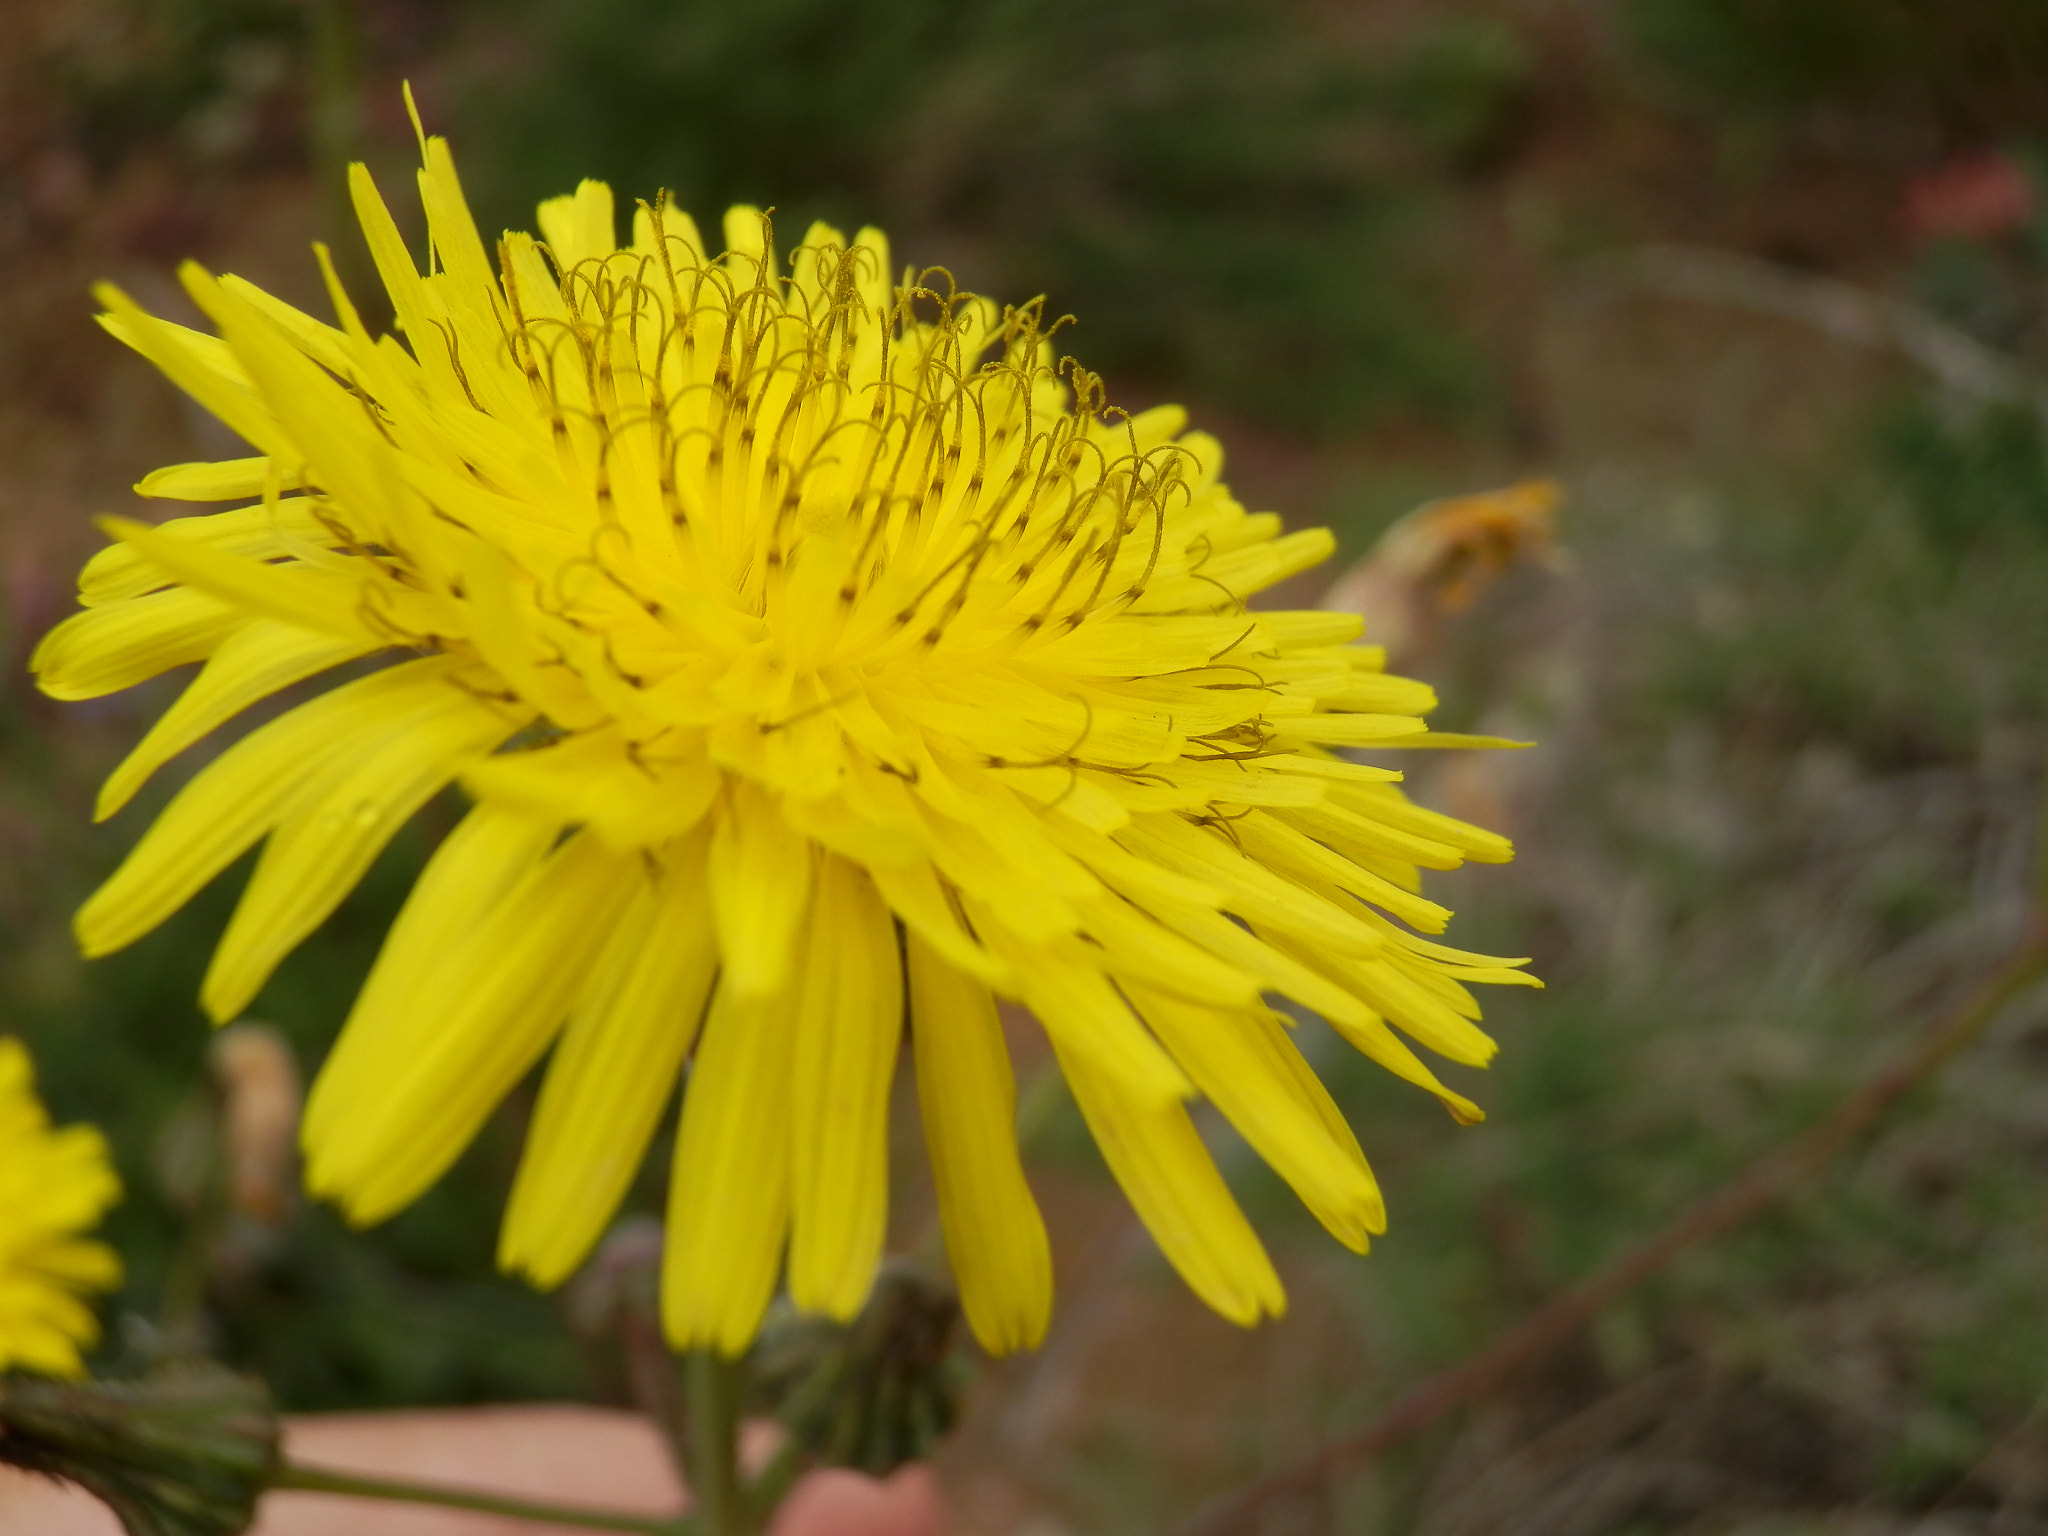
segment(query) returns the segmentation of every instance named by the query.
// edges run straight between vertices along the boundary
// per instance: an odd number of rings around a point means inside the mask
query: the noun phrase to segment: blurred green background
[[[493,228],[592,174],[634,197],[665,186],[704,223],[736,199],[890,232],[898,256],[1080,318],[1065,342],[1130,406],[1178,398],[1224,440],[1244,499],[1340,532],[1339,569],[1416,502],[1545,473],[1565,482],[1563,571],[1519,570],[1401,660],[1445,696],[1440,723],[1540,739],[1536,752],[1415,767],[1420,797],[1515,835],[1520,861],[1441,880],[1473,946],[1533,956],[1550,989],[1488,1002],[1503,1057],[1470,1084],[1493,1118],[1466,1131],[1303,1026],[1387,1185],[1395,1226],[1367,1259],[1344,1256],[1220,1128],[1215,1138],[1290,1283],[1288,1320],[1238,1334],[1177,1290],[1072,1124],[1055,1126],[1033,1171],[1053,1222],[1063,1294],[1046,1350],[989,1371],[943,1468],[964,1531],[1139,1531],[1371,1412],[1823,1110],[2012,945],[2036,874],[2048,712],[2048,7],[2035,0],[406,0],[22,0],[0,13],[0,626],[0,1027],[30,1040],[55,1112],[108,1128],[130,1192],[109,1227],[131,1264],[103,1355],[115,1365],[197,1338],[306,1409],[589,1395],[607,1390],[558,1306],[492,1275],[495,1220],[522,1134],[516,1102],[428,1200],[367,1237],[308,1207],[273,1231],[192,1221],[212,1096],[196,983],[241,875],[120,957],[78,962],[65,924],[167,794],[92,829],[91,792],[175,684],[61,708],[35,695],[20,665],[127,486],[155,464],[227,452],[223,437],[90,325],[86,283],[104,275],[175,315],[174,263],[190,254],[317,308],[314,237],[364,265],[337,213],[339,166],[361,155],[402,205],[413,151],[398,84],[409,78]],[[2038,997],[1797,1204],[1681,1264],[1551,1361],[1399,1457],[1274,1517],[1272,1531],[1534,1533],[2048,1531],[2048,1015]],[[435,809],[258,1003],[312,1072],[446,807]],[[914,1231],[925,1200],[906,1123],[902,1225]],[[1886,324],[1845,339],[1841,295]],[[1700,250],[1745,258],[1697,282]],[[658,1210],[658,1165],[634,1198]]]

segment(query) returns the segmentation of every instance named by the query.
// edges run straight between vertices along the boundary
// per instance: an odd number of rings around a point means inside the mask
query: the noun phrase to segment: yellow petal
[[[542,234],[564,274],[586,260],[607,258],[616,248],[616,226],[612,190],[607,184],[585,178],[575,193],[551,198],[540,204],[537,212]]]
[[[457,658],[437,657],[407,662],[339,687],[262,726],[210,762],[181,790],[111,877],[81,907],[74,924],[84,953],[95,956],[119,949],[154,928],[277,823],[311,783],[334,762],[352,757],[381,737],[391,712],[404,712],[412,703],[450,693],[449,675],[464,665]]]
[[[95,819],[103,820],[116,813],[163,763],[256,702],[296,682],[375,649],[375,641],[345,639],[260,618],[233,633],[216,649],[201,672],[107,779],[95,805]]]
[[[524,622],[513,589],[514,566],[502,551],[482,540],[471,548],[463,574],[474,643],[484,659],[510,686],[562,728],[574,731],[589,729],[603,720],[603,714],[570,672],[540,666],[536,641]]]
[[[1361,919],[1248,858],[1235,844],[1174,814],[1148,814],[1136,816],[1114,839],[1133,852],[1225,892],[1224,906],[1256,925],[1286,932],[1317,946],[1369,955],[1377,952],[1384,941]]]
[[[321,923],[360,880],[376,855],[426,800],[448,784],[466,763],[492,748],[522,722],[502,707],[450,686],[428,694],[403,711],[394,708],[353,755],[338,755],[271,835],[202,982],[201,1002],[216,1022],[227,1022],[244,1011],[284,956]]]
[[[0,1371],[20,1367],[31,1373],[68,1380],[85,1374],[79,1344],[89,1345],[98,1338],[98,1325],[89,1311],[70,1298],[57,1295],[51,1298],[58,1320],[54,1322],[36,1318],[24,1318],[7,1330],[8,1337],[0,1342]]]
[[[42,1244],[35,1253],[34,1267],[42,1275],[82,1289],[112,1290],[121,1284],[123,1268],[116,1252],[105,1243],[88,1240],[66,1240]],[[96,1210],[90,1219],[98,1219]]]
[[[1051,1035],[1072,1055],[1091,1061],[1099,1072],[1117,1082],[1125,1093],[1145,1102],[1170,1103],[1193,1094],[1191,1083],[1133,1013],[1126,1001],[1079,944],[1063,947],[1046,946],[1033,953],[1008,953],[998,937],[996,948],[1011,963],[1018,993]]]
[[[1085,677],[1155,676],[1203,665],[1242,636],[1248,624],[1240,615],[1219,618],[1179,616],[1144,617],[1128,616],[1093,618],[1074,629],[1027,652],[1032,665]],[[1413,720],[1405,722],[1410,730],[1418,728]],[[1059,626],[1047,625],[1048,634]]]
[[[1344,784],[1330,798],[1387,827],[1397,828],[1435,842],[1453,846],[1475,861],[1492,863],[1507,862],[1513,858],[1512,841],[1498,834],[1414,804],[1390,784],[1356,783]]]
[[[686,1090],[671,1185],[662,1288],[663,1318],[668,1339],[677,1349],[709,1347],[736,1356],[750,1344],[775,1288],[790,1213],[790,1055],[795,1023],[793,995],[745,994],[721,982],[712,1004]]]
[[[662,844],[694,827],[715,802],[724,777],[701,756],[657,763],[635,755],[617,728],[608,726],[561,738],[535,748],[498,754],[474,764],[464,777],[465,786],[479,797],[568,823],[585,822],[619,848]]]
[[[1371,1234],[1386,1230],[1382,1197],[1355,1138],[1333,1101],[1270,1010],[1225,1011],[1191,1004],[1170,995],[1133,988],[1132,1001],[1203,1092],[1336,1237],[1356,1251],[1365,1252]]]
[[[1442,932],[1449,921],[1449,910],[1397,886],[1322,844],[1272,813],[1255,810],[1233,820],[1232,828],[1247,852],[1273,870],[1290,877],[1310,890],[1326,887],[1351,894],[1382,908],[1424,932]],[[1310,808],[1298,808],[1295,814],[1306,814]]]
[[[791,1295],[798,1307],[850,1319],[867,1297],[882,1249],[888,1194],[888,1107],[896,1057],[903,1026],[901,963],[893,921],[866,874],[838,858],[827,858],[819,873],[806,948],[793,1059],[795,1100],[792,1187]]]
[[[376,1091],[360,1096],[347,1115],[325,1123],[309,1145],[308,1182],[316,1193],[338,1199],[351,1219],[366,1224],[388,1217],[423,1192],[461,1152],[490,1113],[546,1049],[581,990],[611,926],[646,876],[638,858],[614,853],[586,834],[573,836],[526,874],[455,952],[430,968],[410,1003],[409,1029],[386,1050]]]
[[[1330,802],[1358,797],[1358,792],[1382,788],[1394,799],[1386,804],[1359,800],[1374,807],[1363,815],[1338,802],[1292,808],[1281,814],[1304,832],[1356,858],[1390,860],[1435,869],[1456,868],[1463,860],[1465,850],[1448,840],[1418,834],[1415,828],[1426,825],[1419,817],[1402,817],[1405,804],[1392,786],[1343,785],[1332,789]],[[1447,826],[1458,825],[1445,818]]]
[[[1144,983],[1185,999],[1222,1007],[1256,1005],[1261,990],[1257,977],[1163,926],[1134,904],[1109,896],[1091,905],[1086,915],[1089,936],[1102,947],[1102,968],[1120,980]]]
[[[219,280],[222,287],[283,332],[295,346],[329,372],[347,378],[354,372],[353,359],[345,332],[324,324],[245,279],[231,274],[224,274]]]
[[[1358,614],[1325,610],[1264,610],[1255,616],[1277,645],[1289,649],[1299,649],[1346,645],[1362,633],[1365,621]],[[1352,647],[1359,655],[1361,665],[1383,667],[1385,662],[1384,648],[1377,646]]]
[[[208,544],[234,554],[269,559],[334,545],[336,536],[313,514],[313,504],[305,497],[288,497],[273,502],[198,516],[177,518],[155,525],[157,533]],[[97,606],[140,595],[173,583],[176,578],[134,544],[122,540],[97,551],[79,574],[79,598],[86,606]]]
[[[173,381],[219,419],[291,475],[295,475],[302,458],[266,405],[250,394],[245,377],[239,384],[224,373],[216,360],[226,350],[216,338],[202,336],[147,314],[117,287],[103,283],[94,287],[94,295],[107,309],[100,322],[111,333],[151,361]]]
[[[1284,1291],[1264,1249],[1224,1183],[1184,1108],[1178,1102],[1137,1099],[1088,1059],[1068,1049],[1055,1036],[1055,1047],[1078,1106],[1112,1171],[1165,1256],[1197,1295],[1223,1316],[1248,1327],[1265,1315],[1280,1316],[1285,1310]]]
[[[1355,994],[1426,1047],[1451,1060],[1474,1067],[1485,1067],[1497,1052],[1497,1044],[1479,1028],[1400,969],[1383,960],[1359,961],[1331,957],[1328,965]]]
[[[1263,590],[1284,579],[1321,563],[1335,550],[1335,538],[1328,528],[1303,529],[1208,561],[1201,566],[1201,575],[1244,598]]]
[[[474,808],[434,852],[408,896],[309,1095],[301,1135],[308,1154],[314,1154],[331,1131],[381,1091],[390,1063],[410,1048],[415,998],[447,955],[453,954],[549,849],[559,830],[559,823],[488,805]]]
[[[367,167],[359,162],[349,166],[349,183],[352,202],[379,277],[392,303],[397,323],[412,343],[422,368],[453,392],[460,386],[442,351],[432,344],[435,321],[442,318]]]
[[[568,1277],[601,1235],[637,1171],[698,1030],[716,968],[716,947],[703,883],[704,839],[699,835],[666,857],[661,888],[646,893],[616,929],[548,1067],[508,1206],[499,1249],[499,1264],[549,1288]]]
[[[210,594],[180,588],[77,612],[53,628],[37,646],[29,662],[41,689],[53,698],[73,700],[98,697],[133,686],[167,670],[208,656],[247,621],[247,615]]]
[[[406,551],[415,564],[431,547],[419,540],[430,528],[430,520],[413,519],[397,469],[395,450],[345,384],[316,363],[273,323],[197,264],[187,260],[178,273],[189,296],[214,321],[300,455],[312,468],[307,472],[349,510],[350,523],[359,530],[374,530]]]
[[[1263,989],[1281,993],[1326,1018],[1359,1021],[1372,1017],[1370,1008],[1328,977],[1307,967],[1222,914],[1204,909],[1154,902],[1150,910],[1162,922],[1259,979]]]
[[[701,264],[703,253],[701,237],[691,216],[670,203],[663,206],[661,212],[661,235],[669,247],[669,259],[681,269]],[[653,211],[644,203],[634,210],[633,249],[640,254],[657,254],[662,242],[657,240]]]
[[[1435,711],[1438,702],[1434,690],[1424,683],[1403,677],[1381,673],[1358,674],[1343,690],[1323,696],[1321,701],[1326,708],[1348,711],[1401,714],[1420,716]]]
[[[773,796],[743,779],[732,784],[730,796],[716,816],[708,872],[724,974],[721,988],[742,997],[762,997],[785,989],[796,938],[808,902],[812,876],[813,851],[809,842],[789,826]]]
[[[960,971],[913,934],[906,945],[918,1094],[947,1248],[969,1325],[984,1348],[997,1355],[1035,1346],[1042,1340],[1050,1317],[1053,1287],[1050,1251],[1043,1220],[1023,1174],[1016,1138],[1014,1080],[994,999],[987,986]]]
[[[270,460],[264,456],[223,461],[188,463],[166,466],[147,474],[133,489],[144,497],[194,501],[219,501],[262,495],[270,473]]]
[[[1376,713],[1336,713],[1332,712],[1290,716],[1274,721],[1277,738],[1285,744],[1305,743],[1329,746],[1382,747],[1392,744],[1424,744],[1432,740],[1419,719],[1411,715]]]
[[[102,530],[139,548],[156,564],[191,587],[239,608],[248,614],[321,629],[346,638],[375,638],[362,619],[362,581],[339,572],[315,569],[295,562],[274,565],[248,559],[191,539],[177,537],[129,518],[103,517],[98,520]]]
[[[890,907],[907,928],[944,957],[946,961],[990,985],[1006,984],[1010,973],[1006,965],[982,946],[965,928],[929,862],[918,860],[906,865],[870,864],[870,874]]]
[[[456,287],[480,295],[494,286],[495,272],[489,262],[458,178],[449,142],[439,135],[427,138],[424,145],[424,165],[418,178],[431,238],[441,266]]]
[[[1349,1043],[1390,1072],[1434,1094],[1461,1123],[1475,1123],[1485,1118],[1483,1112],[1471,1101],[1447,1088],[1392,1030],[1381,1015],[1368,1009],[1328,1010],[1323,1016]],[[1312,969],[1339,970],[1331,956],[1312,950],[1290,936],[1279,934],[1262,934],[1269,944]]]

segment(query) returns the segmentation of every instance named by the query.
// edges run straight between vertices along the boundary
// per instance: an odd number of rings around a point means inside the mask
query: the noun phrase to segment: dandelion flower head
[[[115,1287],[122,1276],[118,1260],[109,1246],[84,1236],[121,1194],[105,1141],[95,1128],[83,1125],[54,1129],[34,1090],[31,1058],[19,1039],[0,1037],[0,1372],[19,1369],[66,1377],[82,1371],[80,1351],[98,1338],[97,1321],[82,1295]]]
[[[84,949],[104,954],[152,929],[255,843],[263,848],[202,985],[213,1018],[232,1019],[427,799],[458,783],[471,807],[431,857],[394,924],[312,1093],[303,1130],[310,1185],[365,1223],[398,1211],[442,1173],[521,1078],[548,1059],[502,1232],[501,1261],[546,1286],[570,1274],[604,1229],[685,1077],[669,1200],[664,1316],[677,1344],[744,1348],[783,1276],[797,1306],[843,1318],[862,1305],[884,1244],[890,1092],[901,1049],[915,1079],[949,1256],[973,1331],[994,1351],[1038,1341],[1053,1290],[1045,1229],[1020,1166],[1002,998],[1034,1014],[1107,1161],[1173,1265],[1209,1304],[1242,1323],[1283,1308],[1276,1272],[1203,1148],[1189,1105],[1210,1099],[1340,1240],[1360,1251],[1385,1220],[1353,1133],[1295,1047],[1282,998],[1321,1015],[1368,1056],[1475,1118],[1401,1038],[1473,1065],[1492,1054],[1467,983],[1528,981],[1517,965],[1433,943],[1449,913],[1419,894],[1418,870],[1509,857],[1505,839],[1411,805],[1389,769],[1345,761],[1338,748],[1460,744],[1425,732],[1430,689],[1387,673],[1353,617],[1248,609],[1249,596],[1324,559],[1332,539],[1244,511],[1220,480],[1222,450],[1172,406],[1124,416],[1089,372],[1060,358],[1038,304],[1007,308],[892,264],[884,235],[813,226],[785,258],[759,210],[731,209],[718,247],[663,199],[638,205],[621,246],[611,190],[593,181],[539,208],[541,235],[481,241],[444,140],[422,136],[428,270],[419,270],[367,172],[353,168],[353,199],[401,336],[372,336],[319,252],[337,320],[322,323],[237,278],[182,271],[216,336],[155,319],[109,287],[103,324],[250,443],[252,457],[158,470],[143,495],[244,505],[152,526],[121,518],[35,662],[46,691],[83,699],[197,660],[205,666],[106,783],[99,812],[115,812],[155,769],[267,695],[341,668],[341,681],[241,737],[192,776],[77,920]]]

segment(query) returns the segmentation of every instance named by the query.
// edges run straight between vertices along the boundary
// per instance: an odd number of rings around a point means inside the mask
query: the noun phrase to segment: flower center
[[[633,248],[573,259],[518,235],[501,244],[502,333],[545,414],[565,516],[528,511],[503,560],[484,558],[468,573],[477,651],[571,734],[608,724],[646,760],[698,754],[706,730],[713,759],[794,792],[820,793],[837,778],[837,741],[897,774],[915,771],[898,744],[905,733],[949,738],[958,752],[989,767],[1057,765],[1102,746],[1088,679],[1204,668],[1249,633],[1236,595],[1199,573],[1222,526],[1246,521],[1191,444],[1174,441],[1186,418],[1174,407],[1132,417],[1105,407],[1100,380],[1056,352],[1039,303],[1007,308],[960,291],[936,268],[891,285],[879,236],[846,244],[816,229],[779,278],[766,216],[728,220],[732,251],[714,259],[659,205],[641,208]],[[1110,765],[1128,768],[1178,755],[1180,734],[1167,728],[1107,749]],[[1237,659],[1228,682],[1255,715],[1263,678]],[[767,766],[794,757],[813,765],[794,779]]]

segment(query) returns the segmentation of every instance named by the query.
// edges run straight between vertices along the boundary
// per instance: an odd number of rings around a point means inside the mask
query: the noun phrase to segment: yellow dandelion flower
[[[1450,914],[1418,893],[1417,870],[1510,857],[1506,840],[1410,805],[1389,770],[1343,761],[1334,748],[1428,745],[1429,688],[1386,673],[1353,617],[1247,609],[1248,596],[1326,557],[1332,538],[1244,511],[1220,481],[1221,449],[1170,406],[1130,417],[1106,408],[1098,379],[1057,357],[1039,312],[955,292],[942,273],[894,276],[884,235],[813,226],[784,262],[760,211],[730,210],[720,251],[663,200],[640,204],[620,246],[611,190],[588,180],[488,251],[468,212],[446,141],[422,136],[429,270],[418,270],[368,173],[352,169],[353,199],[404,340],[370,335],[320,252],[338,323],[322,324],[241,279],[182,269],[217,337],[153,318],[109,287],[103,323],[249,442],[253,457],[157,470],[143,495],[247,505],[152,526],[121,518],[35,662],[47,692],[81,699],[202,659],[205,667],[106,783],[99,812],[115,812],[157,767],[266,695],[351,662],[344,681],[254,730],[201,768],[77,917],[83,948],[100,955],[144,934],[256,842],[264,847],[202,987],[214,1018],[234,1018],[417,808],[452,782],[474,803],[417,881],[311,1094],[303,1131],[311,1187],[369,1223],[419,1196],[553,1046],[503,1228],[501,1261],[546,1286],[562,1281],[600,1236],[687,1069],[671,1187],[664,1315],[677,1344],[744,1348],[783,1274],[799,1307],[846,1317],[867,1295],[884,1239],[887,1102],[906,1028],[950,1256],[973,1330],[994,1351],[1038,1341],[1052,1296],[1046,1232],[1020,1167],[1001,997],[1035,1014],[1109,1163],[1170,1260],[1210,1305],[1244,1323],[1284,1306],[1276,1273],[1205,1152],[1188,1104],[1206,1095],[1354,1249],[1383,1227],[1381,1199],[1357,1144],[1268,999],[1289,997],[1470,1119],[1395,1030],[1463,1064],[1492,1055],[1467,983],[1529,980],[1515,965],[1432,943]]]
[[[32,1063],[20,1040],[0,1036],[0,1373],[14,1368],[67,1377],[83,1370],[79,1350],[97,1340],[98,1324],[79,1293],[108,1290],[119,1284],[121,1272],[115,1252],[100,1242],[81,1237],[119,1197],[120,1188],[102,1135],[85,1124],[54,1130],[34,1091]]]

